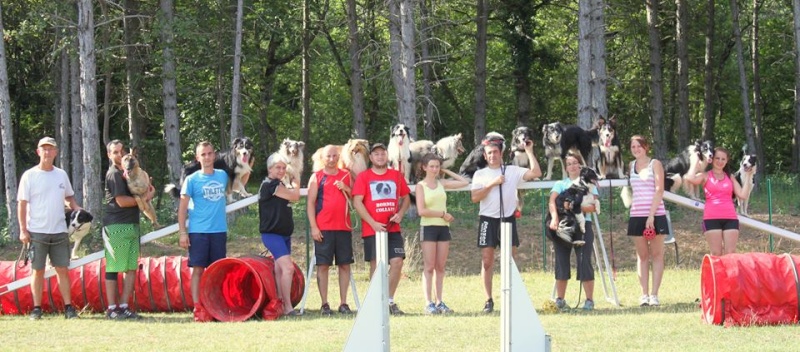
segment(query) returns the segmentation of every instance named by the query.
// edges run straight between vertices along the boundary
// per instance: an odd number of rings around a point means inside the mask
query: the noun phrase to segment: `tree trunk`
[[[716,119],[714,98],[715,96],[714,60],[713,50],[713,46],[715,39],[715,0],[707,0],[707,21],[705,35],[704,83],[704,109],[702,130],[702,140],[713,140]]]
[[[800,0],[792,0],[793,12],[794,38],[795,79],[794,102],[794,123],[792,149],[792,153],[791,172],[795,173],[800,172]]]
[[[311,86],[310,79],[310,54],[309,52],[311,43],[310,28],[310,0],[303,0],[302,39],[301,79],[302,83],[301,92],[301,99],[302,131],[301,140],[308,142],[310,141],[310,132],[312,117],[310,107],[310,90]]]
[[[17,183],[15,153],[16,149],[14,144],[13,125],[11,114],[11,101],[10,97],[5,45],[5,40],[0,40],[0,135],[2,140],[3,170],[4,191],[5,195],[7,212],[6,223],[8,224],[7,231],[11,238],[15,240],[19,238],[19,224],[17,220]],[[0,4],[0,37],[5,38],[5,34],[3,22],[2,4]]]
[[[347,19],[349,35],[350,79],[350,88],[353,114],[352,135],[357,138],[366,138],[365,114],[364,107],[363,74],[360,62],[360,50],[361,50],[358,31],[358,17],[356,5],[356,0],[347,0]]]
[[[74,186],[75,198],[78,204],[83,204],[84,195],[83,188],[77,185],[81,185],[84,178],[83,154],[81,116],[80,75],[80,65],[77,53],[70,56],[70,104],[71,110],[70,114],[71,142],[71,150],[72,182]],[[77,46],[77,42],[73,43]]]
[[[238,0],[237,5],[235,31],[234,57],[232,86],[230,136],[230,141],[243,136],[243,130],[241,120],[241,94],[240,90],[241,72],[242,40],[243,5],[243,0]]]
[[[112,96],[112,83],[113,77],[112,66],[107,59],[101,69],[104,71],[103,76],[104,91],[103,98],[103,128],[102,132],[103,144],[106,145],[110,142],[110,127]],[[100,47],[105,48],[109,47],[109,39],[111,32],[115,29],[111,26],[105,26],[107,27],[102,33],[100,40]],[[101,13],[101,18],[105,21],[109,21],[107,1],[103,0],[99,2]],[[126,40],[128,35],[126,31]]]
[[[688,17],[686,0],[676,0],[676,38],[678,82],[677,81],[678,129],[678,145],[682,148],[689,145],[691,136],[690,125],[689,98],[688,49],[687,26]]]
[[[744,127],[745,139],[749,150],[756,150],[752,119],[751,118],[749,95],[749,84],[748,86],[744,60],[744,56],[741,32],[739,25],[739,12],[737,0],[731,0],[732,27],[734,36],[737,56],[737,64],[739,76],[739,84],[744,120]]]
[[[175,58],[172,50],[174,35],[172,26],[173,22],[173,0],[160,0],[161,17],[160,19],[162,50],[162,92],[164,119],[164,137],[166,144],[166,160],[169,172],[169,181],[174,184],[178,184],[182,170],[182,152],[180,134],[180,123],[177,102],[176,75]]]
[[[141,145],[145,129],[144,125],[145,121],[140,112],[144,109],[140,106],[142,93],[142,65],[138,47],[138,37],[140,30],[140,21],[138,17],[139,7],[139,0],[125,0],[124,4],[125,10],[125,16],[123,21],[124,27],[125,52],[126,58],[125,62],[126,78],[126,103],[128,111],[128,115],[130,147],[137,147]],[[94,62],[92,65],[92,84],[94,88]],[[94,44],[92,39],[92,46],[90,50],[94,51]],[[140,154],[140,160],[145,154]]]
[[[83,205],[90,213],[101,214],[101,203],[103,195],[103,191],[100,166],[100,157],[105,154],[100,152],[98,143],[99,139],[96,105],[96,68],[94,48],[94,28],[92,0],[79,0],[78,5],[79,16],[78,27],[78,35],[80,64],[81,68],[80,73],[81,117],[83,153],[83,162],[81,166],[85,169],[85,176],[83,180],[83,186],[85,199]]]
[[[592,116],[592,123],[600,117],[608,118],[607,91],[607,80],[605,34],[606,33],[604,12],[605,4],[605,0],[591,0],[592,5],[591,22],[592,26],[591,43],[591,61],[593,76],[591,87],[592,93],[592,105],[595,109],[596,115]]]
[[[592,31],[591,17],[592,15],[591,0],[578,0],[578,48],[577,87],[577,124],[584,129],[590,128],[592,124],[592,117],[596,114],[592,105],[591,72],[592,57],[591,53]]]
[[[749,151],[749,153],[755,153],[758,160],[765,160],[763,144],[763,108],[760,78],[759,37],[759,15],[761,4],[758,0],[753,0],[752,29],[751,48],[753,79],[753,98],[755,118],[755,141],[756,149],[753,151]],[[761,180],[765,172],[765,168],[762,167],[757,170],[756,180]]]
[[[392,76],[397,102],[398,120],[409,128],[409,134],[412,139],[417,139],[416,106],[415,69],[414,54],[415,46],[414,41],[413,0],[389,0],[389,23]]]
[[[60,125],[56,127],[60,130],[61,139],[57,143],[62,147],[59,148],[59,165],[66,172],[70,172],[70,137],[71,133],[70,114],[70,59],[66,48],[60,49],[60,64],[59,101]]]
[[[433,124],[434,118],[434,106],[432,90],[432,83],[434,79],[433,70],[433,59],[431,56],[431,48],[432,28],[430,24],[430,12],[426,3],[427,0],[419,0],[420,8],[420,36],[421,66],[423,77],[423,118],[425,139],[434,140],[434,128]]]
[[[653,135],[654,157],[665,161],[667,154],[666,139],[664,131],[663,90],[663,78],[661,58],[661,41],[658,23],[658,0],[646,0],[647,19],[649,38],[649,47],[650,91],[650,116]]]
[[[486,70],[487,62],[487,47],[488,7],[488,0],[477,0],[476,15],[476,29],[475,82],[474,134],[473,138],[475,145],[479,144],[486,133],[486,86],[487,74]]]

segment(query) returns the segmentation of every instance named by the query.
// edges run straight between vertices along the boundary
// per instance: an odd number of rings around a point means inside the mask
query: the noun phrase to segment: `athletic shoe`
[[[340,314],[344,314],[348,315],[353,314],[352,310],[350,308],[347,304],[341,304],[338,309],[338,311]]]
[[[651,306],[659,306],[660,304],[658,297],[655,295],[650,295],[649,298],[648,304]]]
[[[78,318],[78,314],[77,313],[72,305],[70,305],[66,307],[65,312],[65,318],[68,319],[74,319]]]
[[[438,314],[439,312],[436,307],[434,303],[430,303],[426,305],[425,309],[425,313],[428,314]]]
[[[390,303],[389,306],[389,311],[391,315],[404,315],[405,313],[401,310],[399,308],[396,303]]]
[[[30,312],[29,319],[32,320],[39,320],[42,318],[43,312],[41,308],[35,308]]]
[[[494,309],[494,303],[492,299],[488,299],[490,300],[487,300],[483,309],[483,312],[486,313],[492,313]]]
[[[124,319],[121,314],[121,310],[120,309],[115,307],[114,309],[107,309],[105,313],[106,318],[110,320],[117,320]]]
[[[555,302],[557,308],[561,310],[568,309],[568,307],[566,301],[562,298],[557,298]]]
[[[586,311],[592,311],[594,308],[594,304],[593,300],[589,299],[587,299],[584,304],[583,308],[582,309]]]
[[[120,313],[121,319],[134,320],[139,320],[143,318],[135,312],[129,309],[129,307],[125,307],[120,309]]]
[[[446,314],[452,313],[453,311],[442,301],[436,305],[436,309],[437,309],[439,313]]]
[[[329,303],[326,303],[321,306],[320,312],[322,315],[329,316],[333,313],[329,305]]]
[[[649,296],[647,295],[642,295],[639,300],[640,304],[640,306],[648,306],[650,301],[649,300]]]

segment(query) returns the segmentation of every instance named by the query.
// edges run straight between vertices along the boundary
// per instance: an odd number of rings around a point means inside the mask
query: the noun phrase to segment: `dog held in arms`
[[[744,154],[738,170],[734,175],[736,179],[742,187],[742,189],[746,190],[751,193],[754,185],[754,176],[757,171],[757,156],[754,154]],[[749,207],[749,192],[746,199],[736,199],[738,204],[737,209],[740,215],[749,216],[748,205]]]
[[[407,182],[410,182],[411,168],[411,152],[410,147],[411,141],[409,133],[409,128],[403,124],[396,124],[391,129],[390,139],[387,147],[388,165],[389,168],[397,170],[402,174]]]
[[[77,254],[78,249],[83,238],[91,232],[91,224],[93,220],[93,216],[87,211],[83,209],[75,210],[66,209],[65,212],[65,218],[69,237],[74,243],[71,253],[71,259],[76,259],[79,257]]]
[[[229,177],[229,184],[227,192],[227,202],[232,204],[233,200],[232,192],[237,192],[240,196],[245,197],[252,196],[246,191],[245,186],[248,180],[254,164],[253,152],[254,146],[251,140],[247,137],[243,137],[234,139],[231,145],[231,149],[216,154],[216,158],[214,162],[214,168],[225,171]],[[180,186],[184,181],[186,177],[197,171],[201,170],[202,166],[197,160],[193,160],[185,165],[178,185],[170,184],[166,185],[164,191],[176,199],[180,197]]]
[[[127,181],[127,186],[134,198],[138,207],[151,222],[154,228],[158,229],[162,226],[158,222],[156,213],[151,201],[143,198],[147,193],[151,186],[150,176],[140,167],[137,155],[136,149],[132,149],[127,155],[123,156],[121,161],[123,168],[123,174]]]
[[[278,153],[284,156],[289,162],[286,169],[286,173],[282,181],[287,188],[293,188],[295,181],[298,186],[301,184],[301,177],[304,165],[304,149],[305,143],[301,141],[297,141],[286,138],[281,144]]]
[[[569,151],[573,149],[580,153],[583,158],[585,167],[585,160],[589,160],[592,146],[592,139],[588,132],[580,127],[575,125],[564,125],[559,122],[547,124],[542,126],[543,138],[543,145],[545,148],[545,155],[548,160],[548,164],[547,173],[544,180],[550,180],[552,177],[552,168],[556,159],[561,163],[562,175],[566,175],[564,163],[564,159]]]
[[[559,218],[559,230],[555,232],[559,238],[576,246],[581,246],[585,244],[584,234],[586,233],[586,220],[580,208],[600,204],[596,200],[593,194],[595,190],[598,177],[596,173],[593,169],[585,167],[581,169],[580,177],[573,181],[572,185],[556,197],[556,205]],[[599,208],[595,210],[599,213]]]

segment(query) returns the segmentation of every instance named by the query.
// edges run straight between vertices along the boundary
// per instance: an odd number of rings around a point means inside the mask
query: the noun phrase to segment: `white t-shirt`
[[[471,189],[476,190],[484,188],[489,183],[502,174],[502,168],[505,168],[505,180],[502,185],[503,197],[503,205],[504,217],[508,217],[513,216],[518,203],[517,192],[518,185],[524,181],[523,176],[529,169],[519,167],[513,165],[510,165],[495,169],[487,167],[476,171],[472,180]],[[489,193],[480,203],[479,215],[495,218],[500,218],[500,186],[495,186]]]
[[[62,169],[55,167],[50,171],[41,170],[38,165],[24,172],[21,178],[17,196],[18,200],[24,200],[28,202],[26,222],[29,232],[50,234],[67,233],[67,228],[65,218],[65,198],[73,196],[74,192],[67,174]]]

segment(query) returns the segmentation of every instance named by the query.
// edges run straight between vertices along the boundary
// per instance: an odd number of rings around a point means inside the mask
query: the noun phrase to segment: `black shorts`
[[[594,250],[593,246],[594,238],[592,222],[586,221],[586,232],[583,239],[587,242],[583,246],[575,247],[560,240],[551,241],[554,249],[555,265],[555,280],[569,280],[571,277],[570,262],[570,255],[574,248],[577,266],[577,279],[580,281],[590,281],[594,280],[594,270],[592,264],[592,254]]]
[[[398,257],[405,259],[405,255],[404,240],[400,232],[389,232],[387,243],[389,253],[388,254],[388,258],[390,259]],[[376,237],[375,236],[364,237],[364,253],[365,261],[369,262],[376,259]]]
[[[318,242],[314,241],[316,264],[321,265],[329,266],[333,264],[335,259],[335,265],[344,265],[354,263],[352,240],[352,233],[349,231],[321,231],[323,238],[322,242]]]
[[[451,240],[451,235],[449,226],[421,226],[420,231],[421,242],[422,241],[442,242]]]
[[[627,236],[642,236],[646,226],[647,217],[630,217],[628,224],[628,229]],[[654,224],[655,230],[657,235],[665,235],[669,233],[668,228],[668,223],[667,219],[665,215],[654,216]]]
[[[501,219],[488,217],[484,216],[480,216],[479,222],[477,244],[478,248],[483,248],[492,247],[496,248],[500,246],[500,229]],[[517,230],[516,219],[513,215],[512,217],[505,218],[505,222],[511,223],[512,231],[512,246],[519,247],[519,243],[520,243]]]
[[[739,230],[739,219],[709,219],[707,220],[703,220],[703,231],[720,230]]]

